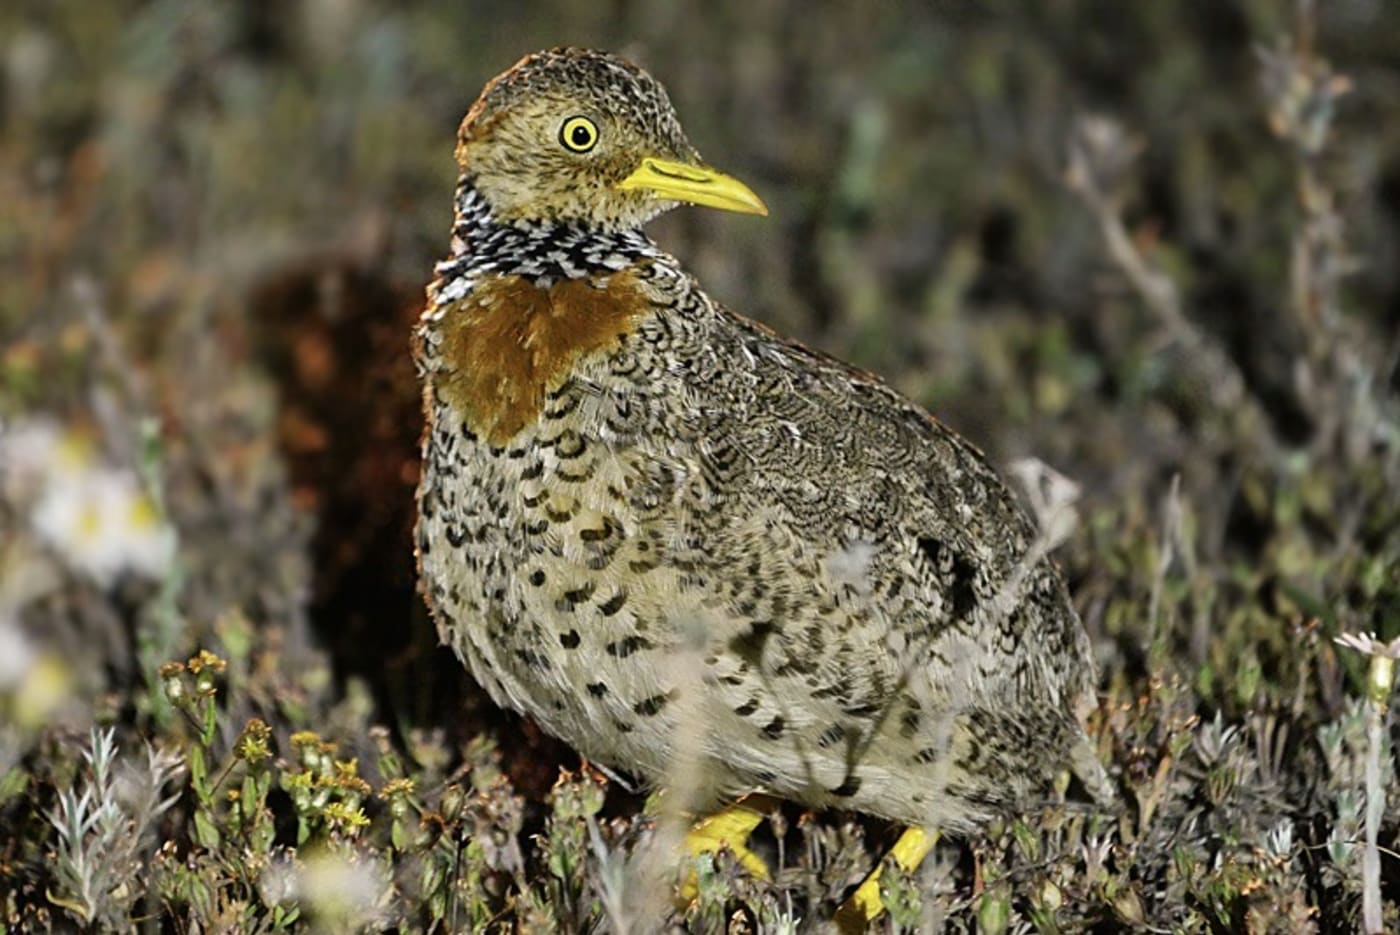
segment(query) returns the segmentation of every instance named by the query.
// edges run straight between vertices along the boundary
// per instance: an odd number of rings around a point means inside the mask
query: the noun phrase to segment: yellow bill
[[[624,190],[640,189],[650,191],[662,198],[732,211],[766,216],[768,212],[766,205],[749,187],[736,179],[709,167],[647,157],[636,170],[618,184],[618,188]]]

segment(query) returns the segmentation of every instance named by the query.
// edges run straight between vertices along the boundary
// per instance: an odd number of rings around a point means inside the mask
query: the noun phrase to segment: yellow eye
[[[563,124],[560,131],[560,140],[566,149],[576,153],[585,153],[592,149],[598,141],[599,132],[595,123],[587,117],[581,116],[574,116],[567,119]]]

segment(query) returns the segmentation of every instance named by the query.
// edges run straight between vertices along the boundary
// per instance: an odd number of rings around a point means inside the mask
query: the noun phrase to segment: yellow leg
[[[695,824],[687,834],[685,840],[686,850],[692,858],[704,853],[714,853],[724,849],[731,851],[746,870],[756,877],[766,880],[770,878],[769,868],[761,858],[747,847],[747,840],[757,826],[775,806],[778,801],[768,796],[755,794],[747,796],[722,811]],[[696,897],[696,878],[692,869],[681,888],[680,899],[685,904]]]
[[[835,921],[843,934],[864,932],[870,922],[879,917],[886,910],[881,900],[879,883],[883,861],[866,878],[836,913]],[[911,826],[903,832],[888,854],[902,870],[910,873],[918,867],[937,842],[938,835],[936,831]]]

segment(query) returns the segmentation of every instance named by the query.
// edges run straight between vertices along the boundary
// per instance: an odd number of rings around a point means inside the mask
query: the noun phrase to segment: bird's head
[[[767,207],[747,185],[704,164],[682,129],[664,88],[644,70],[607,53],[562,47],[530,55],[488,83],[460,126],[456,156],[462,171],[499,219],[580,222],[610,230],[635,228],[681,202],[755,214],[767,214]]]

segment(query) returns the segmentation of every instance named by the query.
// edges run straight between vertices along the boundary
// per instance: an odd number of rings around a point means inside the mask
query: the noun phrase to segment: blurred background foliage
[[[1344,631],[1400,637],[1400,10],[1388,0],[1180,2],[937,0],[872,5],[765,0],[682,3],[15,0],[0,8],[0,650],[0,870],[0,911],[18,928],[75,919],[112,926],[163,915],[175,929],[523,924],[558,928],[623,927],[622,861],[646,832],[637,799],[578,775],[550,793],[573,754],[491,706],[436,641],[415,593],[409,536],[419,420],[406,336],[450,227],[453,129],[484,82],[528,51],[563,43],[626,53],[663,80],[700,152],[762,193],[773,215],[762,221],[687,209],[660,220],[651,232],[729,306],[881,375],[986,449],[999,466],[1033,454],[1081,484],[1079,528],[1060,556],[1102,664],[1104,703],[1095,727],[1127,805],[1112,823],[1022,824],[946,845],[892,922],[1054,930],[1121,924],[1250,931],[1354,928],[1361,917],[1364,760],[1391,757],[1385,734],[1367,744],[1366,655],[1333,646]],[[820,920],[871,864],[883,828],[790,815],[773,836],[800,842],[776,884],[755,884],[722,865],[684,918],[694,928]],[[74,819],[80,787],[103,799],[98,724],[136,761],[143,737],[181,755],[184,773],[147,761],[148,804],[108,815],[135,868],[159,846],[158,873],[97,884],[80,873],[84,850],[117,846]],[[317,902],[311,842],[362,888],[395,895],[371,906]],[[1388,854],[1381,872],[1386,918],[1395,925],[1400,869]],[[83,519],[94,489],[125,504],[115,518]],[[1379,844],[1394,847],[1400,794],[1391,783]],[[270,730],[266,758],[248,737],[253,717]]]

